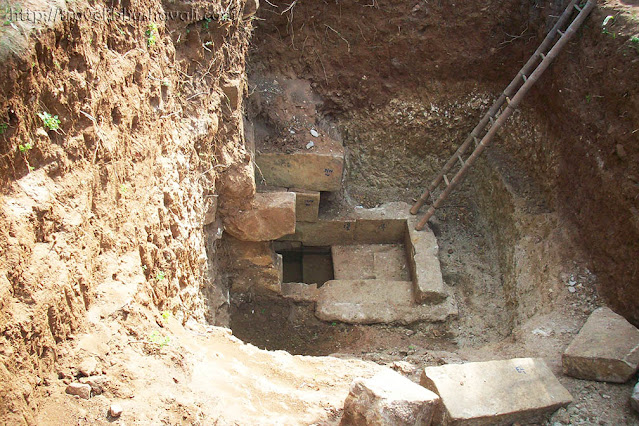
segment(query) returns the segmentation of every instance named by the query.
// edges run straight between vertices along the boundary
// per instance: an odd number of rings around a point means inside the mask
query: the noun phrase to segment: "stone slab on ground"
[[[320,192],[316,191],[312,191],[301,189],[293,188],[289,191],[296,193],[296,220],[302,222],[315,222],[318,220],[320,199]]]
[[[408,256],[408,261],[415,288],[415,298],[418,303],[432,302],[436,303],[448,297],[448,292],[447,292],[443,281],[439,259],[439,249],[436,237],[428,227],[421,231],[415,231],[416,218],[412,218],[407,223],[406,243],[406,248]]]
[[[374,268],[374,254],[369,245],[348,245],[344,246],[334,245],[331,248],[334,272],[334,278],[337,280],[358,280],[375,279]]]
[[[270,241],[295,232],[295,207],[296,201],[294,192],[269,192],[267,193],[256,193],[250,209],[241,211],[225,219],[225,230],[235,238],[245,241]]]
[[[374,271],[376,279],[384,280],[407,281],[411,281],[410,271],[407,265],[407,260],[406,251],[404,245],[398,244],[390,244],[388,245],[377,245],[377,249],[374,253]]]
[[[412,281],[360,280],[335,280],[326,282],[319,290],[319,295],[316,307],[316,316],[320,319],[326,321],[337,321],[354,324],[395,323],[400,324],[409,324],[422,321],[427,322],[441,322],[457,314],[457,308],[452,298],[447,298],[444,302],[433,305],[421,305],[414,303]]]
[[[426,367],[422,373],[420,384],[441,396],[443,405],[435,424],[454,425],[509,425],[516,422],[525,423],[541,422],[558,409],[572,403],[572,398],[542,359],[521,358],[515,359]]]
[[[430,425],[433,417],[440,403],[440,398],[434,393],[418,385],[401,375],[391,370],[386,369],[367,379],[358,378],[353,381],[344,404],[344,413],[340,425],[349,426],[397,426]]]
[[[295,283],[282,283],[281,288],[282,296],[288,299],[290,299],[296,302],[315,302],[318,297],[318,289],[317,284]]]
[[[410,276],[404,246],[400,244],[356,244],[347,246],[335,245],[331,247],[335,280],[355,280],[374,279],[396,281],[410,281]]]
[[[639,365],[639,330],[622,317],[606,307],[601,307],[592,313],[581,330],[563,354],[562,361],[564,373],[570,376],[583,379],[619,383],[626,383],[635,373]]]
[[[268,185],[301,188],[314,191],[340,191],[342,184],[342,175],[344,167],[344,155],[343,150],[337,150],[332,154],[308,153],[300,152],[288,154],[284,153],[257,153],[255,159],[257,167],[256,175],[264,179]]]

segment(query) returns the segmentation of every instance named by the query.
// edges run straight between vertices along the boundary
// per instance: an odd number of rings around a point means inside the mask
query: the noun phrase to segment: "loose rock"
[[[356,426],[367,425],[387,426],[430,425],[435,412],[439,406],[440,400],[438,396],[397,373],[390,370],[385,370],[368,379],[356,379],[352,384],[344,405],[344,415],[340,425]]]
[[[572,397],[541,359],[521,358],[516,359],[460,364],[451,364],[435,367],[426,367],[421,377],[420,384],[440,395],[444,407],[441,419],[436,419],[437,424],[511,424],[518,422],[539,424],[544,422],[545,418],[560,408],[572,403]]]
[[[70,383],[66,389],[66,393],[72,395],[76,395],[84,399],[89,399],[91,395],[91,386],[87,384],[77,383]]]
[[[123,411],[123,408],[118,404],[112,404],[109,409],[109,416],[116,418],[120,417]]]
[[[562,360],[564,373],[570,376],[583,379],[619,383],[623,383],[630,379],[637,370],[639,363],[639,330],[622,317],[605,306],[594,311],[576,337],[563,354]]]
[[[95,375],[99,373],[98,368],[98,363],[95,357],[88,357],[83,360],[79,367],[79,371],[82,375],[86,377]]]

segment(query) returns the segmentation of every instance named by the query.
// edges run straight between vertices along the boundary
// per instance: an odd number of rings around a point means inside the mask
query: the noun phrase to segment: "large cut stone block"
[[[539,359],[522,358],[516,359],[460,364],[452,364],[434,367],[426,367],[421,376],[421,384],[439,395],[442,399],[443,409],[434,424],[455,425],[509,425],[516,422],[525,423],[539,422],[561,407],[565,406],[572,402],[572,398],[568,391],[564,388],[543,361]]]
[[[439,397],[432,392],[416,384],[392,370],[383,370],[369,379],[356,378],[352,384],[344,405],[344,414],[340,425],[349,426],[411,426],[416,425],[429,426],[440,401]]]
[[[268,185],[301,188],[316,191],[340,191],[344,164],[343,152],[332,154],[308,153],[300,152],[290,154],[282,153],[257,153],[255,160],[258,167],[257,174],[262,176]]]
[[[405,250],[403,244],[370,244],[364,245],[357,244],[344,246],[336,245],[331,246],[335,280],[357,280],[374,279],[394,281],[410,281],[410,273],[407,267]]]
[[[256,193],[251,205],[250,209],[242,211],[225,219],[225,230],[235,238],[246,241],[270,241],[295,232],[295,223],[296,219],[295,212],[295,194],[290,192],[271,192],[267,193]]]
[[[299,189],[291,189],[291,191],[296,193],[296,220],[300,222],[316,222],[318,219],[320,199],[320,193],[316,191],[312,191]]]
[[[623,383],[630,379],[637,370],[639,363],[639,330],[622,317],[605,306],[594,311],[576,337],[563,354],[562,360],[564,373],[577,378],[618,383]]]
[[[411,281],[361,280],[333,280],[325,283],[319,290],[319,295],[316,307],[316,316],[320,319],[326,321],[338,321],[355,324],[393,323],[406,324],[422,321],[434,322],[443,321],[457,314],[457,308],[451,297],[439,304],[433,305],[418,305],[414,301]]]
[[[421,231],[415,231],[415,219],[413,218],[407,222],[408,230],[406,234],[406,244],[408,259],[408,264],[411,269],[415,292],[415,298],[418,303],[436,303],[448,297],[441,273],[439,258],[439,249],[437,240],[432,231],[428,227]]]
[[[374,253],[368,245],[349,245],[343,246],[334,244],[331,248],[335,280],[362,280],[375,279],[374,266]]]

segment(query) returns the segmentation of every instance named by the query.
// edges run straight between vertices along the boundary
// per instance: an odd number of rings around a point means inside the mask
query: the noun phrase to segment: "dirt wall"
[[[481,98],[499,93],[529,57],[562,10],[566,1],[465,2],[461,3],[412,1],[397,4],[382,1],[338,3],[298,2],[288,10],[289,3],[277,2],[263,8],[249,67],[256,74],[279,72],[309,79],[323,99],[323,113],[339,118],[350,164],[346,182],[355,203],[370,204],[392,199],[407,199],[412,188],[422,188],[460,136],[471,130],[483,106],[463,106],[475,95]],[[555,225],[564,228],[569,235],[555,235],[558,247],[575,238],[578,244],[573,257],[580,263],[584,250],[588,270],[596,275],[599,291],[608,304],[634,322],[639,322],[639,287],[637,283],[638,223],[637,139],[639,135],[637,85],[638,52],[637,37],[637,7],[627,2],[604,1],[599,6],[522,105],[522,111],[502,133],[503,154],[515,160],[522,181],[534,180],[535,194],[523,194],[523,202],[535,204],[541,218],[551,211]],[[496,243],[509,241],[510,258],[501,268],[507,275],[517,267],[515,242],[555,234],[535,231],[529,222],[524,228],[528,234],[499,234],[510,227],[493,227]],[[548,260],[561,250],[555,248],[539,252],[529,249]],[[561,278],[541,269],[539,275],[557,281]],[[602,24],[608,14],[616,18],[604,28]],[[536,310],[530,307],[521,311],[525,316]],[[460,204],[453,196],[450,205]]]
[[[97,3],[73,2],[75,18],[39,25],[17,22],[3,26],[0,102],[0,178],[2,185],[0,220],[0,423],[31,423],[44,372],[50,371],[64,354],[59,345],[82,330],[87,309],[97,296],[92,289],[102,280],[127,280],[129,275],[113,273],[119,258],[133,259],[128,266],[143,271],[147,283],[136,299],[171,313],[183,323],[189,320],[224,323],[227,299],[216,263],[216,236],[221,225],[218,217],[246,201],[236,199],[238,194],[250,198],[255,189],[241,132],[241,101],[244,88],[244,59],[252,27],[251,18],[243,19],[245,5],[243,1],[174,3],[149,0],[134,3],[126,1]],[[92,14],[124,9],[133,14],[152,14],[144,19],[91,19]],[[29,2],[21,6],[38,10],[59,6],[64,13],[72,6]],[[154,14],[180,12],[173,18]]]

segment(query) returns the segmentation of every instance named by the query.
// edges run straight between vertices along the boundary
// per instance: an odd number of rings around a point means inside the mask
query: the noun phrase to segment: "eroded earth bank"
[[[637,327],[639,317],[639,6],[629,1],[600,1],[586,22],[534,89],[485,155],[420,234],[407,210],[539,44],[569,1],[310,1],[184,1],[49,2],[31,0],[6,6],[8,15],[2,27],[0,110],[0,399],[1,424],[367,424],[343,410],[353,380],[393,370],[418,384],[426,367],[523,358],[543,359],[551,377],[572,396],[572,403],[543,410],[542,417],[489,418],[486,424],[531,421],[536,424],[639,424],[630,396],[637,381],[635,372],[623,383],[567,375],[561,357],[594,311],[601,324],[619,324],[597,310],[605,305]],[[611,328],[595,345],[616,347],[636,340],[635,329],[628,323],[623,335]],[[68,19],[23,20],[17,12],[55,10]],[[448,420],[442,407],[432,413],[434,425]],[[636,346],[624,363],[636,365]]]

